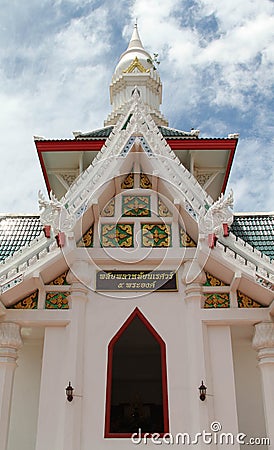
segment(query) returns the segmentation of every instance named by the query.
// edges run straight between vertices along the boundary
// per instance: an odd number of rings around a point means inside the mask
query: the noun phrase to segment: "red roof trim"
[[[172,150],[222,150],[229,151],[230,153],[227,165],[223,184],[221,192],[224,193],[228,182],[229,175],[231,171],[232,164],[234,157],[238,140],[236,139],[210,139],[202,140],[204,139],[191,140],[183,139],[174,141],[174,140],[167,139],[166,141],[170,146]]]
[[[172,150],[235,150],[238,140],[236,139],[184,139],[177,139],[175,140],[166,138],[166,142],[168,143]]]
[[[105,143],[105,138],[100,140],[79,140],[49,141],[43,140],[39,141],[35,141],[35,143],[38,153],[45,152],[71,151],[99,151]]]
[[[166,141],[172,150],[226,150],[230,151],[230,154],[222,188],[222,192],[224,192],[227,184],[237,144],[238,140],[236,139],[220,138],[216,139],[212,138],[200,139],[188,139],[184,138],[170,139],[167,138]],[[107,139],[94,140],[43,140],[35,141],[39,159],[46,184],[49,193],[51,189],[43,158],[43,152],[65,152],[96,151],[100,151],[106,140]]]

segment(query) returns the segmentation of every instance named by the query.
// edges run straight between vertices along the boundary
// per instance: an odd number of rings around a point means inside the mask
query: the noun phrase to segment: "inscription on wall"
[[[159,270],[151,271],[147,270],[141,271],[115,271],[108,270],[104,271],[98,271],[96,275],[96,290],[99,291],[172,291],[178,291],[177,282],[177,275],[175,271],[167,270]]]

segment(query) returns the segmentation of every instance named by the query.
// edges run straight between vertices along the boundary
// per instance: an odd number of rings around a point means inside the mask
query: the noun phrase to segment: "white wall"
[[[22,335],[24,343],[22,348],[19,352],[19,357],[17,362],[18,366],[15,371],[13,397],[11,411],[11,419],[8,446],[8,450],[34,450],[35,448],[37,421],[39,396],[42,358],[43,348],[43,330],[22,329]]]
[[[257,365],[257,353],[252,347],[252,343],[253,327],[244,326],[238,327],[232,327],[232,332],[233,354],[235,373],[235,379],[237,406],[238,413],[239,431],[246,434],[248,437],[266,437],[264,414],[261,388],[260,371]],[[258,449],[267,448],[258,445],[253,445],[251,448]],[[242,445],[241,449],[249,448],[249,445]]]

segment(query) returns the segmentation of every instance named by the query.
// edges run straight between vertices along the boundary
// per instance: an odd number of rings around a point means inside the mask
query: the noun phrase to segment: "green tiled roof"
[[[0,261],[2,261],[15,252],[21,248],[28,244],[34,239],[40,235],[42,230],[42,226],[38,215],[2,215],[0,218]]]
[[[75,135],[76,140],[77,139],[104,139],[108,138],[113,128],[113,126],[110,126],[99,129],[90,132],[82,133],[79,132],[79,134]],[[164,138],[177,138],[181,137],[196,138],[198,137],[191,135],[191,132],[182,131],[175,129],[167,127],[160,126],[158,127]]]
[[[42,226],[38,215],[2,215],[0,218],[0,261],[2,261],[15,252],[29,243],[40,235],[42,231]],[[231,227],[231,231],[238,237],[268,256],[274,260],[274,214],[261,214],[238,214],[234,215],[234,221]]]
[[[113,126],[110,126],[95,130],[85,133],[80,133],[75,136],[76,139],[101,139],[108,138],[111,133]]]
[[[198,138],[195,136],[191,135],[191,132],[188,132],[175,129],[167,127],[160,126],[158,127],[163,136],[163,137],[168,138],[184,137],[191,138]]]
[[[274,214],[236,214],[232,225],[231,230],[234,234],[245,241],[249,244],[268,256],[272,259],[274,259]]]

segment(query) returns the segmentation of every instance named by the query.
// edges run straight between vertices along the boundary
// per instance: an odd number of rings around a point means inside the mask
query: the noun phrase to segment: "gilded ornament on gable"
[[[139,72],[144,73],[148,72],[147,71],[143,65],[140,62],[137,56],[136,56],[132,62],[128,67],[127,69],[123,70],[123,73],[131,73],[137,68]]]
[[[115,214],[115,198],[112,198],[103,209],[101,213],[101,216],[104,217],[113,217]]]
[[[151,216],[150,205],[150,196],[123,196],[122,199],[122,216],[124,217],[128,216],[133,217],[149,217]]]
[[[168,208],[162,199],[158,196],[158,215],[161,217],[171,217],[172,215]]]
[[[171,247],[171,225],[167,224],[141,224],[142,232],[142,247]]]
[[[13,305],[7,307],[7,309],[37,309],[38,301],[38,290],[35,291],[23,299],[19,301]]]
[[[82,237],[77,243],[77,247],[93,247],[93,224],[86,232]]]
[[[47,292],[46,295],[45,305],[45,309],[69,309],[68,298],[70,294],[69,292]]]
[[[229,293],[215,293],[211,294],[204,294],[205,298],[204,307],[205,309],[210,308],[229,308],[230,306],[230,300]]]
[[[125,178],[121,184],[121,188],[124,189],[133,189],[134,187],[134,174],[135,173],[131,172]]]
[[[205,286],[226,286],[228,285],[221,280],[215,277],[209,273],[207,272],[205,272],[206,276],[206,281],[204,285]]]
[[[60,275],[50,282],[49,281],[48,285],[69,285],[66,278],[68,273],[68,270],[67,270],[62,274]]]
[[[140,175],[140,188],[145,189],[152,189],[152,184],[148,176],[145,174],[141,172]]]
[[[195,247],[197,246],[195,242],[186,232],[180,225],[179,228],[179,233],[180,243],[180,247]]]
[[[264,306],[252,299],[248,296],[242,293],[241,291],[237,290],[237,294],[238,306],[240,308],[263,308]]]
[[[133,234],[134,225],[132,224],[103,224],[101,227],[101,247],[134,247]]]

